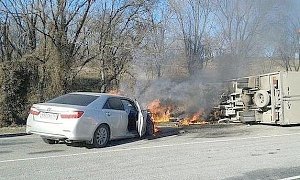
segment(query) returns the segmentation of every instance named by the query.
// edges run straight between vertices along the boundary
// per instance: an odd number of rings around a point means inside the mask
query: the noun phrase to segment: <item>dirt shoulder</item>
[[[0,135],[7,134],[14,134],[25,133],[26,129],[26,126],[18,126],[16,127],[6,127],[0,128]]]
[[[292,126],[286,127],[270,125],[258,124],[254,125],[238,124],[214,124],[214,125],[192,126],[188,126],[184,127],[179,131],[182,135],[186,135],[191,136],[195,138],[210,138],[231,137],[236,137],[257,136],[271,136],[279,134],[287,134],[300,133],[300,126]]]

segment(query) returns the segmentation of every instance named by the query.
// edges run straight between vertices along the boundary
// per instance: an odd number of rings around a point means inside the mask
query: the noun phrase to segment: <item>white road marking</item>
[[[293,133],[291,134],[283,134],[277,135],[249,137],[241,138],[227,139],[223,139],[207,141],[200,141],[184,143],[175,144],[171,144],[152,146],[148,146],[132,148],[123,148],[119,149],[107,150],[100,149],[96,151],[79,153],[69,154],[59,155],[47,156],[43,156],[30,158],[26,158],[14,159],[4,160],[0,161],[0,163],[15,162],[22,161],[26,161],[44,159],[57,158],[64,157],[68,157],[84,155],[96,154],[100,153],[104,153],[119,152],[136,150],[149,149],[159,148],[168,147],[181,146],[197,144],[213,143],[222,142],[238,141],[243,140],[259,139],[276,137],[291,136],[296,135],[300,135],[300,133]]]
[[[300,174],[299,176],[295,176],[282,179],[279,180],[295,180],[300,179]]]

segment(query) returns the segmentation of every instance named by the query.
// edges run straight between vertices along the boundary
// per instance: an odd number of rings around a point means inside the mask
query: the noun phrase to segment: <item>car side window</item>
[[[129,114],[130,111],[134,111],[133,112],[137,111],[137,110],[133,102],[130,101],[125,99],[120,100],[122,101],[125,111]]]
[[[110,97],[112,98],[108,98],[108,99],[104,106],[103,105],[103,109],[107,109],[120,110],[124,110],[124,108],[123,104],[119,98],[115,97]]]

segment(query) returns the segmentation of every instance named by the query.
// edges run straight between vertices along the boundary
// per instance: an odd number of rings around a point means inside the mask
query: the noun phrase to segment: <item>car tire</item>
[[[154,125],[153,121],[149,118],[148,117],[146,123],[147,121],[146,131],[146,136],[153,136],[154,134]]]
[[[94,133],[93,140],[93,147],[97,148],[101,148],[105,147],[108,143],[110,139],[110,131],[108,126],[103,124],[99,126]]]
[[[154,132],[155,134],[154,129],[154,124],[152,119],[150,115],[148,113],[146,116],[146,130],[145,134],[140,138],[144,139],[142,138],[152,139],[154,136]]]
[[[47,144],[56,144],[59,142],[56,140],[50,139],[42,137],[42,140]]]

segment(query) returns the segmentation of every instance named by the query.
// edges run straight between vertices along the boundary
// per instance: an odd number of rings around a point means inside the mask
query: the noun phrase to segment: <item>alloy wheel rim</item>
[[[107,130],[103,127],[101,128],[99,128],[96,135],[96,140],[99,145],[101,145],[105,144],[105,143],[107,140]]]

